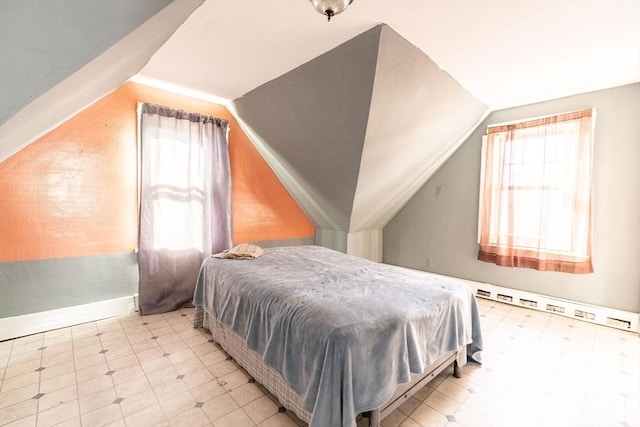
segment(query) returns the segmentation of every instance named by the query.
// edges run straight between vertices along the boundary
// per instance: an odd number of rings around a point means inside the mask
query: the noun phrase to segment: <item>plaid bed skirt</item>
[[[207,314],[202,306],[195,306],[194,321],[194,326],[206,328],[211,332],[213,340],[219,344],[232,357],[257,381],[278,399],[281,405],[293,412],[302,420],[308,423],[311,418],[311,413],[301,406],[299,397],[276,370],[264,364],[260,355],[256,352],[246,347],[243,339],[234,332],[225,327]]]

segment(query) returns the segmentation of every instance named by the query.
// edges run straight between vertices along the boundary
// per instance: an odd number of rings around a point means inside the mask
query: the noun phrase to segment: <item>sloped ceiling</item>
[[[261,86],[233,102],[231,107],[251,130],[250,134],[270,153],[264,158],[272,160],[271,165],[290,192],[319,228],[347,231],[359,174],[362,151],[365,139],[375,74],[381,28],[376,27],[276,79]]]
[[[465,90],[422,52],[385,25],[379,25],[330,51],[233,101],[230,106],[259,145],[268,161],[292,194],[318,227],[324,229],[355,232],[382,228],[436,169],[446,157],[485,116],[490,110]]]
[[[92,60],[159,11],[169,4],[171,0],[160,0],[149,2],[123,0],[101,1],[49,0],[35,3],[26,1],[6,0],[0,2],[0,56],[2,64],[0,68],[0,84],[2,88],[2,100],[0,104],[0,125],[28,103],[44,93]],[[37,87],[31,86],[30,81],[38,81]]]

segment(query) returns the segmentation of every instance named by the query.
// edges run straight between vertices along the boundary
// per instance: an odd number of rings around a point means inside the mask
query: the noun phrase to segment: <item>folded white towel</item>
[[[223,259],[240,259],[245,260],[250,259],[254,259],[262,255],[264,251],[261,247],[250,244],[244,243],[236,246],[230,249],[217,254],[212,255],[212,257]]]

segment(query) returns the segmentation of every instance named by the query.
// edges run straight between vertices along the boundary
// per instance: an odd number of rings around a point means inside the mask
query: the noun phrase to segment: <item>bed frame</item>
[[[229,356],[236,360],[239,365],[254,379],[261,384],[273,395],[278,399],[280,406],[292,411],[302,420],[308,423],[311,418],[311,413],[301,406],[297,394],[288,385],[276,370],[264,364],[260,355],[256,352],[246,347],[242,338],[209,316],[201,306],[196,306],[194,326],[206,328],[211,332],[213,340],[219,344]],[[369,427],[379,427],[381,420],[393,411],[447,368],[453,365],[453,374],[455,378],[460,378],[460,369],[457,362],[458,352],[448,352],[438,358],[420,374],[413,374],[410,382],[399,385],[391,399],[379,407],[363,414],[369,421]]]

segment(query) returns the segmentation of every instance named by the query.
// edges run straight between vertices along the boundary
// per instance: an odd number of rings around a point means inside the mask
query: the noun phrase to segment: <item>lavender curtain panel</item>
[[[230,172],[227,138],[228,121],[150,104],[143,104],[141,115],[141,177],[139,247],[138,259],[140,280],[139,287],[139,304],[142,315],[167,312],[192,303],[196,280],[203,258],[232,247]]]

